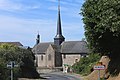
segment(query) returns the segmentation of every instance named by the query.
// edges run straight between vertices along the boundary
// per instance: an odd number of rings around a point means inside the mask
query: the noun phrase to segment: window
[[[41,55],[41,61],[43,61],[43,55]]]
[[[75,62],[78,62],[78,59],[75,59]]]
[[[51,60],[51,54],[48,55],[48,60]]]
[[[66,59],[66,54],[65,55],[64,53],[63,58]]]

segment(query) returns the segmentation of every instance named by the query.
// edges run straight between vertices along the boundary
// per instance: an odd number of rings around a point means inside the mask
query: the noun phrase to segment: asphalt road
[[[80,79],[74,76],[68,75],[69,74],[57,73],[52,73],[48,74],[44,74],[44,77],[48,78],[45,80],[80,80]]]

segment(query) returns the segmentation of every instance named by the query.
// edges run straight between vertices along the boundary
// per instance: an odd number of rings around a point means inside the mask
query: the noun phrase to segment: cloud
[[[28,33],[30,29],[34,31],[35,29],[37,32],[37,29],[41,29],[41,31],[45,31],[47,26],[48,27],[50,26],[48,25],[53,25],[54,23],[53,24],[54,21],[47,19],[48,20],[40,19],[25,19],[14,17],[9,16],[5,16],[1,15],[0,17],[1,31],[5,31],[7,28],[11,29],[10,32],[13,31],[19,31],[20,33],[19,29],[20,30],[23,32],[27,32],[28,30]]]
[[[18,10],[16,11],[20,10],[19,11],[23,10],[32,9],[40,8],[40,5],[34,5],[36,4],[32,5],[26,5],[23,3],[18,2],[14,2],[11,0],[0,0],[0,8],[1,10],[10,11],[14,11]]]
[[[23,43],[25,45],[29,44],[30,46],[35,44],[35,42],[37,31],[39,31],[41,36],[41,40],[42,42],[53,41],[53,39],[56,33],[56,28],[57,16],[54,15],[57,15],[57,11],[56,13],[53,11],[48,11],[51,10],[57,10],[57,6],[54,2],[57,2],[57,0],[48,0],[50,1],[53,2],[53,3],[49,5],[49,3],[47,6],[46,0],[44,3],[44,1],[36,3],[37,1],[33,4],[30,1],[34,1],[35,0],[31,0],[27,2],[26,3],[20,2],[12,2],[16,0],[0,0],[0,9],[5,10],[7,11],[3,12],[3,16],[1,13],[0,16],[0,41],[19,41]],[[73,4],[69,2],[66,1],[68,0],[60,0],[64,2],[61,3],[61,17],[63,24],[62,22],[63,35],[65,35],[66,40],[76,40],[81,39],[81,35],[82,37],[84,33],[83,26],[81,20],[81,18],[78,13],[79,13],[79,7],[75,7],[71,6]],[[17,13],[13,13],[9,14],[9,11],[14,11]],[[43,4],[42,8],[40,7],[42,6],[38,4],[40,3]],[[22,10],[29,10],[31,11],[24,11]],[[20,13],[21,10],[24,13]],[[31,10],[32,9],[36,9],[37,10]],[[39,8],[41,8],[41,9],[37,9]],[[42,15],[43,13],[44,15],[44,16]],[[79,35],[79,39],[78,37]],[[30,4],[27,4],[28,3]],[[76,3],[75,4],[76,6]]]
[[[60,3],[67,6],[68,5],[73,6],[77,6],[83,3],[83,1],[79,0],[81,1],[77,0],[61,0]],[[47,0],[54,3],[58,3],[58,0]]]
[[[37,5],[32,5],[34,6],[30,6],[29,9],[37,9],[41,7]]]
[[[84,0],[61,0],[63,3],[63,1],[69,3],[75,3],[80,4],[84,2]]]
[[[68,17],[70,13],[71,16],[78,17],[79,17],[78,14],[79,16],[81,5],[82,7],[83,1],[82,0],[78,1],[79,0],[61,0],[61,11],[66,11],[65,15],[66,14],[68,14]],[[57,7],[58,6],[51,6],[47,8],[50,10],[58,10]],[[58,2],[55,0],[48,0],[52,2]]]
[[[56,25],[56,20],[50,19],[24,19],[15,17],[0,15],[0,24],[1,24],[0,28],[1,28],[0,30],[1,34],[0,33],[1,40],[0,41],[19,41],[23,43],[24,45],[28,45],[32,46],[35,44],[36,34],[37,36],[37,31],[39,31],[41,36],[41,41],[44,42],[48,41],[53,42],[53,39],[56,33],[57,28]],[[73,23],[68,22],[64,22],[63,24],[62,22],[63,35],[65,35],[67,41],[68,40],[80,40],[84,33],[83,31],[83,27],[82,23],[73,22]],[[77,37],[75,36],[79,36],[79,38]]]
[[[58,9],[58,7],[56,6],[52,6],[47,9],[52,10],[53,10],[57,11]],[[68,9],[69,8],[63,7],[61,7],[61,11],[67,11]]]
[[[13,3],[8,0],[0,0],[0,9],[5,10],[18,10],[22,9],[22,5],[21,4],[17,4]]]
[[[57,0],[49,0],[47,1],[53,2],[57,2]]]
[[[56,22],[55,24],[53,20],[46,19],[48,20],[40,19],[21,19],[16,17],[6,16],[1,15],[0,18],[0,25],[1,23],[0,30],[1,34],[0,35],[1,39],[0,37],[1,40],[0,41],[21,41],[21,42],[25,44],[23,45],[31,44],[29,45],[34,45],[35,40],[38,29],[40,33],[41,36],[42,34],[42,41],[48,41],[49,39],[51,42],[53,38],[56,30],[55,31],[56,26]],[[26,43],[30,41],[31,41],[31,43]]]

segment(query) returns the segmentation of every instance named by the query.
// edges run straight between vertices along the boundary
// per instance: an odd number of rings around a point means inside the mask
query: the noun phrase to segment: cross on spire
[[[60,11],[60,0],[58,0],[58,11]]]

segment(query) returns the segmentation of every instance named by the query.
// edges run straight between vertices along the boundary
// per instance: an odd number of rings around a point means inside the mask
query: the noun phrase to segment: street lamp
[[[19,66],[15,64],[15,61],[10,61],[7,65],[8,69],[9,67],[11,71],[11,80],[13,80],[13,69],[14,67],[18,67]]]

